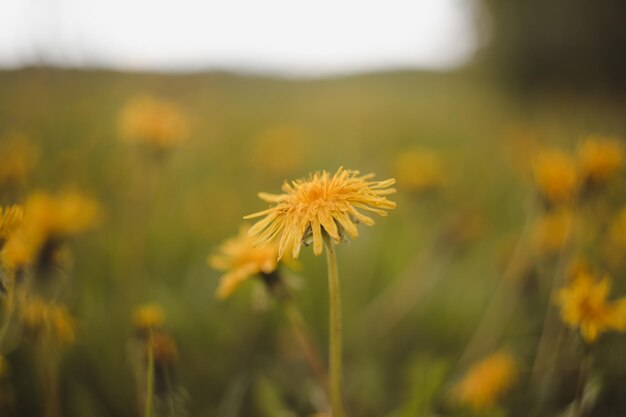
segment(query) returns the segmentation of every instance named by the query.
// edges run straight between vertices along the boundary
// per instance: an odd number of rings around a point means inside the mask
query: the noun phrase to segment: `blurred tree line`
[[[626,91],[626,0],[520,0],[516,1],[494,0],[484,0],[492,17],[491,43],[488,56],[505,78],[520,88],[533,90],[548,87],[582,90],[601,90],[615,94]]]

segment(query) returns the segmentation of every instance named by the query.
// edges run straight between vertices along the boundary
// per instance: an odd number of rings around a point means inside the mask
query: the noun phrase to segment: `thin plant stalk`
[[[551,283],[551,287],[549,291],[548,305],[543,322],[542,332],[539,341],[531,373],[531,379],[534,383],[544,371],[547,365],[547,373],[550,377],[558,354],[558,347],[563,338],[564,328],[559,323],[557,310],[552,304],[556,298],[566,277],[565,271],[568,260],[571,259],[572,250],[563,246],[559,252],[555,273]],[[570,220],[567,226],[568,234],[572,225]],[[556,341],[550,336],[557,334]]]
[[[510,257],[507,262],[495,292],[479,323],[461,357],[458,364],[464,364],[475,359],[486,351],[493,348],[496,341],[501,336],[507,322],[512,315],[520,298],[520,280],[518,276],[521,270],[521,266],[528,258],[528,240],[534,215],[530,214],[527,218]]]
[[[328,270],[330,307],[329,322],[329,328],[330,332],[329,343],[330,392],[331,402],[332,417],[345,417],[344,407],[343,409],[342,382],[343,365],[342,362],[342,336],[341,313],[340,287],[335,247],[331,238],[325,239],[326,247],[326,257]]]
[[[153,334],[151,330],[149,334],[148,345],[147,378],[146,385],[146,389],[145,410],[144,417],[152,417],[153,415],[154,382],[154,361],[153,338]]]
[[[59,410],[58,387],[58,364],[59,358],[57,349],[50,349],[48,344],[40,341],[36,354],[39,361],[39,366],[41,374],[43,413],[43,417],[58,417],[60,414]]]
[[[574,402],[574,406],[573,417],[582,417],[582,406],[584,394],[585,385],[586,385],[591,366],[591,356],[588,350],[588,346],[585,346],[585,351],[581,359],[579,367],[579,377],[577,385],[576,396]]]
[[[305,354],[306,359],[313,372],[323,389],[326,395],[328,395],[328,380],[327,375],[318,352],[313,343],[309,335],[308,327],[306,325],[299,309],[289,298],[282,303],[284,311],[292,327],[296,338],[300,344]]]
[[[175,398],[175,393],[171,381],[169,369],[165,368],[164,371],[164,377],[167,389],[168,404],[170,411],[170,417],[176,417],[178,416]]]
[[[4,322],[0,330],[0,348],[10,326],[15,310],[15,301],[14,290],[12,287],[8,292],[6,299],[5,306]],[[2,352],[1,348],[0,352]]]

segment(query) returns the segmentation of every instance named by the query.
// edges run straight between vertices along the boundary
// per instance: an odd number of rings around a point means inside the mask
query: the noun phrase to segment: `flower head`
[[[120,136],[124,139],[150,145],[158,149],[169,149],[186,140],[188,132],[188,120],[176,105],[167,101],[144,95],[131,100],[123,109],[119,117],[119,126]]]
[[[278,247],[278,258],[282,257],[286,248],[292,247],[292,254],[294,258],[298,257],[303,242],[311,235],[313,243],[313,251],[315,255],[321,254],[323,249],[323,232],[337,243],[341,241],[344,232],[353,239],[358,237],[358,231],[355,223],[361,222],[367,225],[373,225],[375,221],[356,209],[369,211],[383,216],[387,214],[385,209],[394,209],[396,204],[384,196],[394,193],[396,189],[388,188],[396,182],[393,178],[383,181],[371,181],[373,174],[363,175],[356,171],[339,168],[333,176],[326,171],[313,173],[309,178],[284,183],[282,189],[286,194],[273,195],[261,192],[258,197],[274,205],[268,209],[245,217],[247,219],[266,216],[252,227],[249,233],[256,238],[255,245],[265,245],[280,236]]]
[[[29,142],[26,137],[19,133],[11,133],[1,138],[2,146],[0,146],[0,184],[6,185],[10,184],[13,185],[23,183],[29,176],[36,164],[39,157],[39,149]]]
[[[415,149],[402,153],[396,158],[395,171],[399,187],[418,192],[427,192],[436,190],[442,187],[446,181],[443,164],[437,155],[432,151]]]
[[[277,176],[288,175],[298,169],[303,163],[306,157],[305,137],[301,129],[296,126],[286,125],[280,125],[271,128],[262,133],[254,142],[251,152],[251,162],[256,165],[262,168],[264,172]],[[283,153],[285,149],[289,149],[289,158],[282,157]]]
[[[15,231],[20,225],[22,221],[23,217],[23,210],[20,206],[15,205],[4,208],[0,207],[0,242],[7,240]]]
[[[578,152],[581,170],[583,177],[595,183],[603,183],[611,179],[623,168],[625,160],[624,148],[620,140],[593,136],[586,139],[580,146]]]
[[[254,238],[249,235],[249,226],[242,226],[238,235],[225,241],[219,248],[219,253],[210,256],[208,260],[210,266],[217,270],[226,272],[221,278],[221,282],[216,294],[218,298],[223,299],[229,297],[244,281],[262,274],[271,274],[278,268],[278,247],[273,243],[260,247],[254,246]]]
[[[574,217],[571,211],[567,209],[562,208],[547,213],[536,220],[533,230],[533,238],[536,248],[541,254],[548,255],[553,255],[559,252],[562,247],[567,244],[573,235],[574,223]]]
[[[36,262],[49,260],[44,257],[54,257],[56,251],[67,238],[93,227],[100,220],[100,207],[95,201],[74,192],[67,192],[54,196],[42,192],[38,192],[30,196],[24,206],[23,218],[6,242],[0,253],[0,259],[3,265],[9,269],[14,269],[30,265]]]
[[[571,201],[577,194],[579,187],[579,177],[576,164],[573,158],[560,150],[552,149],[547,149],[538,153],[533,161],[532,167],[535,184],[540,195],[547,201],[551,203],[562,203]]]
[[[20,321],[28,333],[35,336],[52,337],[62,345],[72,344],[75,340],[75,323],[65,306],[52,302],[47,302],[39,297],[29,298],[22,295],[20,303],[19,315]]]
[[[462,380],[457,384],[453,390],[453,394],[455,398],[459,403],[470,407],[477,411],[492,408],[500,397],[504,393],[512,386],[517,374],[517,366],[512,356],[508,353],[503,351],[492,354],[472,366],[466,373]]]
[[[587,274],[580,274],[570,282],[568,286],[561,289],[556,300],[561,308],[561,318],[570,327],[579,329],[584,340],[589,343],[595,342],[600,333],[609,330],[626,331],[626,297],[612,302],[606,302],[610,291],[611,283],[608,277],[598,280]]]
[[[152,303],[140,306],[134,310],[133,321],[136,328],[140,331],[144,331],[161,327],[165,320],[165,313],[161,306],[157,304]]]
[[[611,243],[615,245],[620,248],[626,248],[626,206],[624,206],[614,217],[611,221],[609,229],[610,239]]]

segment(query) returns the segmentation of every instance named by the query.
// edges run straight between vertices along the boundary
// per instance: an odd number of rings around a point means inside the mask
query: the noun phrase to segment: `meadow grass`
[[[579,360],[586,343],[560,320],[560,312],[554,300],[575,257],[584,256],[593,268],[612,275],[611,301],[626,293],[624,261],[609,241],[618,244],[622,233],[611,221],[626,203],[624,172],[605,190],[587,195],[574,205],[572,218],[581,223],[567,244],[557,241],[554,253],[546,255],[535,228],[548,210],[533,182],[533,162],[543,148],[556,148],[576,158],[581,140],[589,135],[626,136],[625,105],[596,97],[581,97],[560,93],[520,98],[477,73],[391,73],[306,81],[224,74],[173,75],[31,69],[0,73],[0,150],[16,133],[36,149],[36,163],[22,180],[0,187],[0,206],[23,204],[33,191],[79,190],[97,201],[103,215],[97,226],[70,240],[71,258],[61,280],[62,300],[76,322],[76,342],[55,353],[56,392],[62,416],[134,416],[154,413],[200,416],[304,416],[326,411],[326,397],[282,311],[261,300],[256,283],[246,283],[225,302],[214,298],[220,275],[206,266],[206,256],[237,231],[244,215],[261,209],[256,196],[260,190],[277,191],[282,183],[324,169],[333,173],[341,165],[398,179],[397,208],[373,227],[359,227],[360,238],[337,248],[343,306],[343,394],[347,416],[484,415],[555,415],[571,407],[579,414],[587,408],[605,416],[622,416],[626,406],[621,396],[626,370],[624,335],[608,332],[593,344],[593,373]],[[176,344],[177,358],[165,395],[152,404],[142,400],[133,311],[144,303],[157,303],[168,316],[163,326]],[[118,116],[128,102],[145,94],[174,103],[187,118],[186,139],[164,153],[119,138]],[[0,411],[22,417],[42,415],[40,399],[48,394],[38,385],[41,369],[31,359],[37,346],[19,347],[20,333],[12,327],[1,347],[8,366],[0,381]],[[328,345],[328,284],[324,259],[303,249],[298,268],[285,270],[286,278],[295,284],[292,296],[317,347]],[[494,406],[477,411],[454,400],[455,389],[473,365],[504,349],[516,359],[516,380]],[[407,175],[438,175],[433,187],[402,181],[400,165],[426,159],[431,169]],[[590,372],[581,389],[578,376]]]

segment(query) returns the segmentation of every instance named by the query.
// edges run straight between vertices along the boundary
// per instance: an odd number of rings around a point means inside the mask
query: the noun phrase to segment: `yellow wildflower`
[[[43,250],[50,252],[44,255],[55,257],[55,251],[65,239],[90,228],[98,222],[100,217],[100,207],[95,201],[74,192],[67,192],[54,196],[41,192],[37,192],[28,198],[24,207],[23,218],[20,225],[7,241],[0,253],[0,259],[5,267],[12,269],[23,267],[39,261],[47,261],[47,259],[40,259]]]
[[[162,326],[165,320],[165,313],[161,306],[154,303],[142,305],[134,310],[133,320],[134,324],[137,329],[143,331],[158,328]]]
[[[626,206],[620,210],[614,218],[613,218],[609,227],[609,231],[610,239],[611,243],[621,248],[626,247]]]
[[[589,343],[595,342],[600,333],[609,330],[626,331],[626,297],[609,303],[607,299],[611,285],[610,279],[606,277],[597,281],[593,276],[583,273],[570,282],[568,286],[561,289],[556,301],[561,308],[561,318],[570,327],[579,329],[584,340]]]
[[[23,296],[19,304],[20,308],[19,313],[20,320],[26,330],[31,334],[39,336],[46,336],[55,338],[58,342],[65,345],[75,342],[75,324],[65,307],[53,302],[47,302],[38,296],[31,299]]]
[[[305,159],[306,151],[302,132],[297,127],[288,125],[281,125],[269,129],[261,134],[256,140],[252,149],[251,156],[252,162],[256,165],[262,167],[264,173],[276,175],[282,175],[292,173],[301,166]],[[285,149],[289,149],[289,158],[283,157]]]
[[[457,384],[453,390],[453,396],[460,404],[468,406],[477,411],[488,409],[494,407],[498,400],[504,393],[510,389],[517,376],[517,366],[512,356],[506,352],[502,351],[493,354],[485,358],[472,366],[466,373],[462,380]]]
[[[534,181],[540,195],[549,202],[554,203],[561,203],[570,201],[576,196],[579,186],[579,179],[576,164],[573,158],[561,151],[554,149],[539,151],[532,163]]]
[[[293,247],[292,254],[294,259],[298,257],[302,244],[308,237],[312,237],[314,255],[320,255],[323,249],[323,231],[338,244],[342,240],[344,230],[353,239],[358,237],[358,231],[355,223],[361,222],[367,225],[375,224],[373,219],[361,213],[357,208],[373,212],[383,216],[387,214],[385,209],[394,209],[396,204],[384,196],[394,193],[395,189],[388,188],[396,182],[393,178],[383,181],[370,181],[375,174],[360,175],[359,171],[346,170],[340,167],[333,176],[326,171],[313,173],[309,178],[284,183],[282,189],[286,194],[275,195],[264,193],[258,193],[261,199],[275,205],[268,209],[245,217],[247,219],[266,216],[252,227],[249,233],[256,237],[255,244],[266,245],[280,234],[278,257],[282,257],[284,250],[289,247]]]
[[[607,181],[614,177],[624,166],[624,149],[620,140],[591,136],[582,143],[579,148],[578,153],[583,177],[595,183],[602,183]]]
[[[1,145],[0,148],[0,184],[8,185],[9,184],[19,184],[24,182],[30,174],[37,162],[39,155],[39,150],[33,145],[28,142],[24,135],[17,133],[11,133],[0,140]]]
[[[23,214],[23,210],[20,206],[15,205],[4,208],[4,210],[0,206],[0,241],[3,241],[9,238],[22,222]]]
[[[436,190],[442,187],[445,183],[446,179],[442,162],[434,152],[427,150],[414,149],[403,153],[398,156],[395,165],[395,172],[399,187],[418,192],[427,192]]]
[[[276,270],[278,266],[278,249],[276,245],[272,243],[266,246],[258,247],[254,245],[254,238],[249,235],[249,226],[242,226],[239,233],[236,237],[226,240],[219,249],[220,253],[210,256],[208,260],[210,266],[217,270],[227,272],[221,278],[221,282],[216,294],[220,299],[224,299],[231,295],[239,286],[242,283],[249,279],[262,274],[270,274]]]
[[[148,95],[144,95],[131,100],[123,109],[119,117],[119,127],[120,135],[123,139],[153,146],[158,149],[166,149],[174,147],[187,139],[189,122],[187,118],[175,104]]]
[[[566,209],[560,209],[546,214],[536,220],[533,229],[533,239],[536,247],[541,254],[550,255],[558,253],[563,246],[570,240],[573,234],[574,224],[574,217],[571,211]]]
[[[584,257],[580,256],[574,256],[568,263],[565,269],[566,273],[565,274],[568,280],[573,280],[579,276],[583,274],[587,274],[587,275],[592,273],[592,268],[588,261]]]

